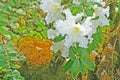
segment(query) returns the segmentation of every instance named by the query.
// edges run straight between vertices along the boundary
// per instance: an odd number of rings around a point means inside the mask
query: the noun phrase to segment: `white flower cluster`
[[[62,51],[62,56],[64,57],[68,57],[69,52],[69,48],[75,44],[76,42],[79,43],[79,46],[85,48],[87,48],[88,43],[91,43],[93,39],[92,36],[95,33],[98,26],[102,26],[109,25],[109,21],[107,17],[109,16],[109,7],[106,8],[100,7],[96,5],[93,6],[94,11],[93,16],[90,16],[86,17],[86,15],[82,12],[79,13],[75,16],[73,16],[70,10],[71,9],[64,9],[64,6],[61,5],[61,0],[42,0],[41,3],[40,8],[45,12],[47,12],[47,16],[45,18],[47,24],[52,23],[54,23],[54,28],[56,29],[49,29],[48,32],[48,39],[52,39],[52,40],[56,37],[60,35],[65,36],[65,39],[59,42],[54,43],[51,49],[55,51],[56,52],[61,49]],[[88,0],[88,2],[90,1],[94,1],[98,2],[103,6],[105,5],[103,1],[101,0]],[[73,4],[79,5],[80,4],[79,0],[73,0]],[[94,20],[95,17],[98,17],[98,19]]]
[[[61,4],[61,0],[43,0],[41,1],[42,5],[41,3],[40,8],[45,12],[47,12],[47,15],[45,19],[47,23],[48,24],[62,18],[63,5],[62,7]]]

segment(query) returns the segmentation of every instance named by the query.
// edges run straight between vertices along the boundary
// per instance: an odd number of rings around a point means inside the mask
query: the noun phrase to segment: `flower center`
[[[73,28],[76,33],[78,33],[80,30],[80,28],[76,26]]]
[[[53,4],[52,7],[55,11],[56,13],[60,11],[60,8],[57,7],[57,5]]]
[[[98,11],[96,10],[94,10],[94,12],[98,17]]]

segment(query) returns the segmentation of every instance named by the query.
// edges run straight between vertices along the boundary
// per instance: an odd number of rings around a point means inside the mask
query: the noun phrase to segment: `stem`
[[[114,80],[114,52],[112,52],[112,80]],[[113,45],[113,51],[115,49],[117,41],[117,38],[116,38]]]

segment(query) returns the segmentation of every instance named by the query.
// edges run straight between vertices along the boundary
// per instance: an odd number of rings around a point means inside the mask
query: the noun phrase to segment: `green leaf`
[[[43,28],[43,31],[41,33],[45,40],[46,38],[47,40],[47,31],[48,29],[47,28]]]
[[[90,52],[96,48],[100,47],[99,46],[99,45],[94,39],[91,44],[88,44],[88,48]]]
[[[77,15],[76,14],[83,11],[83,9],[82,5],[72,5],[71,7],[70,5],[70,10],[71,10],[73,15]]]
[[[90,70],[94,70],[95,68],[95,64],[88,58],[81,58],[82,63],[87,67],[85,68],[88,68]]]
[[[65,36],[60,35],[54,38],[54,42],[59,42],[63,40],[64,38],[65,40]]]
[[[78,58],[76,59],[75,59],[74,63],[72,65],[71,69],[72,75],[73,77],[77,77],[77,75],[78,75],[80,71],[80,66],[81,68],[80,63],[80,62]]]
[[[85,14],[88,16],[92,16],[94,11],[94,9],[88,6],[89,7],[85,7],[84,10]]]
[[[82,3],[86,1],[87,0],[77,0],[81,3]]]
[[[89,50],[90,49],[81,48],[81,54],[82,52],[81,58],[86,57],[88,57],[90,53]]]
[[[84,74],[86,70],[86,66],[83,64],[81,60],[80,61],[80,71],[83,75]]]
[[[119,0],[118,5],[118,12],[120,15],[120,0]]]
[[[88,44],[88,48],[90,52],[96,48],[98,48],[101,43],[102,43],[103,39],[103,34],[102,30],[103,28],[102,27],[98,27],[98,29],[96,33],[97,34],[93,34],[93,40],[91,44]]]
[[[1,66],[4,68],[8,68],[8,60],[6,55],[4,51],[2,52],[1,50],[5,50],[3,49],[4,48],[0,49],[0,67]],[[1,45],[0,44],[0,46],[1,46]]]
[[[0,3],[0,8],[6,6],[2,3]]]
[[[90,52],[89,53],[89,49],[88,48],[84,48],[77,46],[76,50],[77,54],[81,57],[79,58],[84,57],[88,57]]]
[[[88,2],[87,1],[86,6],[96,5],[100,7],[102,7],[102,5],[100,3],[96,2]]]
[[[71,69],[73,62],[74,61],[70,60],[65,64],[64,68],[64,72],[67,72]]]
[[[70,47],[69,50],[69,56],[71,60],[75,60],[75,54],[74,47]]]
[[[93,36],[94,40],[98,43],[102,43],[102,38],[103,36],[101,32],[98,32],[94,35]]]
[[[61,0],[61,4],[65,4],[72,3],[73,0]]]

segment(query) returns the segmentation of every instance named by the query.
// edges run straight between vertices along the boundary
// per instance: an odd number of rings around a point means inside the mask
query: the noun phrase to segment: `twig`
[[[114,63],[114,54],[113,56],[114,52],[112,52],[112,80],[114,80],[114,71],[113,67]],[[113,51],[115,49],[117,42],[117,38],[116,38],[113,45]]]

